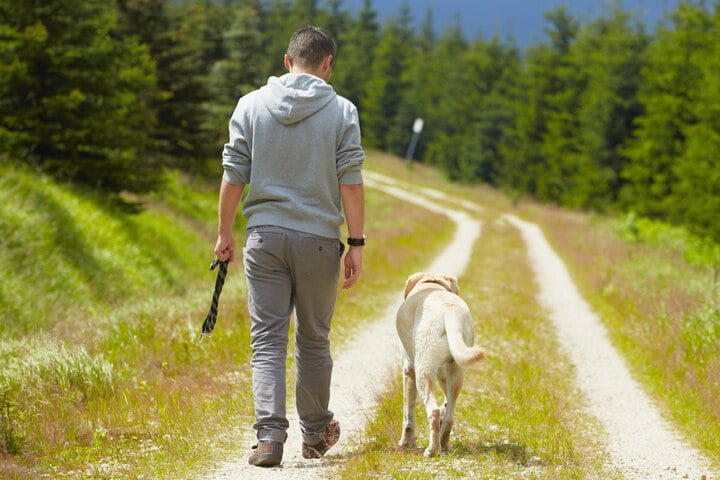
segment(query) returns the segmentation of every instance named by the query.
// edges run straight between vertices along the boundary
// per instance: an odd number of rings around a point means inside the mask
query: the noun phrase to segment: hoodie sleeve
[[[237,185],[246,185],[250,183],[251,160],[251,147],[250,143],[252,136],[251,128],[249,122],[245,121],[247,117],[247,96],[241,98],[234,111],[229,124],[229,140],[224,147],[222,157],[222,164],[224,169],[223,178],[226,182]]]
[[[348,100],[339,96],[338,97],[342,105],[343,117],[337,150],[337,171],[338,179],[340,184],[358,184],[363,183],[362,173],[361,173],[365,155],[364,151],[361,145],[361,135],[358,112],[355,106]]]

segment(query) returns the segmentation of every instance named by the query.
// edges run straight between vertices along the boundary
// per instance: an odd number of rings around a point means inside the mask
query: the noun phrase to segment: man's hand
[[[230,262],[234,262],[235,242],[232,234],[219,234],[215,247],[214,251],[216,256],[219,260],[224,261],[229,260]]]
[[[220,189],[218,211],[218,236],[214,251],[217,258],[222,261],[229,260],[231,263],[234,259],[235,243],[232,233],[233,224],[244,188],[244,185],[231,184],[223,180]]]
[[[349,247],[349,249],[345,256],[344,260],[345,268],[344,273],[345,281],[343,284],[343,289],[347,289],[353,286],[359,278],[362,272],[362,253],[363,247]]]

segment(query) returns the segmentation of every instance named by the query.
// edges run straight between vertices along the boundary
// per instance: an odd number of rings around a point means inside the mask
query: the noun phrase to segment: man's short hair
[[[292,66],[296,64],[304,67],[313,68],[319,67],[324,59],[329,55],[335,56],[336,52],[336,45],[331,36],[318,27],[312,25],[308,25],[295,32],[291,38],[287,51],[288,58]]]

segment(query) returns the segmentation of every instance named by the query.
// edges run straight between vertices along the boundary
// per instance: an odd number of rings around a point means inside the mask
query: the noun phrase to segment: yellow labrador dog
[[[453,422],[453,412],[462,387],[466,367],[484,358],[485,354],[481,347],[473,346],[474,340],[473,321],[468,306],[458,295],[459,291],[456,278],[448,275],[432,273],[415,273],[408,278],[405,287],[404,300],[397,312],[396,327],[404,352],[404,416],[402,437],[399,443],[400,447],[414,446],[416,441],[415,412],[416,395],[418,391],[425,407],[430,428],[430,444],[424,452],[425,457],[436,455],[442,450],[447,450]],[[433,390],[433,381],[437,378],[446,400],[442,410],[438,407]]]

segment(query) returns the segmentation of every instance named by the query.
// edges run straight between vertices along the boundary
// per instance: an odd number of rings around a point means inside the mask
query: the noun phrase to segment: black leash
[[[217,321],[218,304],[219,298],[226,278],[229,261],[221,261],[216,258],[209,267],[211,271],[215,269],[215,267],[219,265],[219,267],[210,309],[203,323],[201,333],[197,341],[198,344],[201,343],[204,337],[211,334]]]

